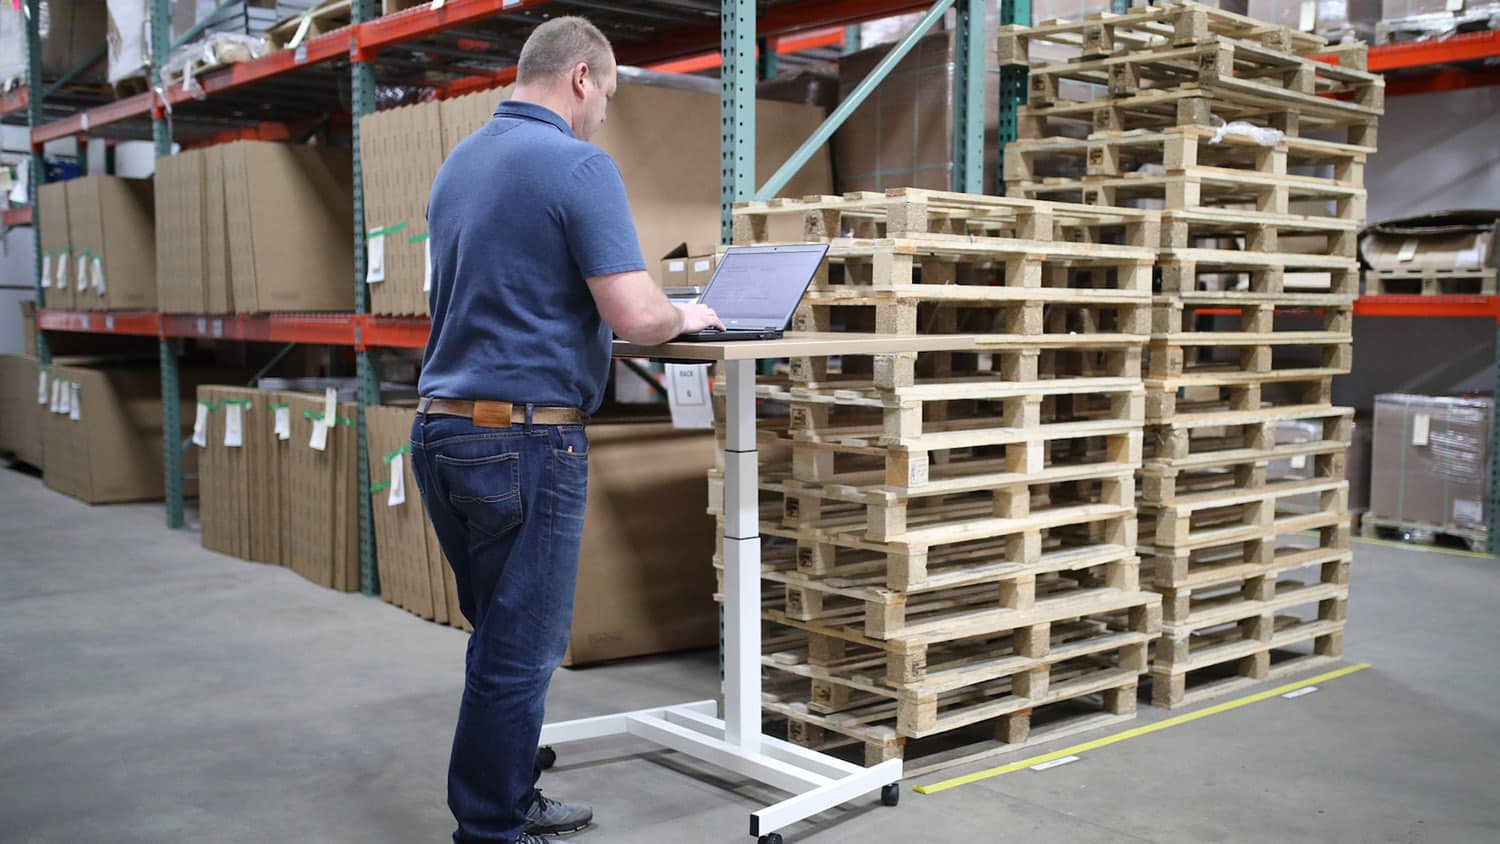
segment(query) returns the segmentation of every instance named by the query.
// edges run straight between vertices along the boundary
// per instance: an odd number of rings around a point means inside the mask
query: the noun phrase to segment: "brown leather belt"
[[[455,416],[471,419],[476,426],[501,428],[526,423],[526,405],[509,402],[481,400],[476,401],[435,398],[421,398],[417,409],[423,414]],[[589,418],[578,409],[558,407],[533,407],[531,423],[538,425],[586,425]]]

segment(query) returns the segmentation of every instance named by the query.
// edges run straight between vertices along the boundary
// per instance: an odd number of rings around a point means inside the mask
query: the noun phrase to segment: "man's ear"
[[[585,90],[584,85],[588,78],[590,73],[590,68],[586,62],[578,62],[574,67],[571,75],[571,79],[573,91],[576,97],[582,98],[585,94]]]

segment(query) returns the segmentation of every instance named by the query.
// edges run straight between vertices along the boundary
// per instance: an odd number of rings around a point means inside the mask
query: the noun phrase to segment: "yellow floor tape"
[[[931,784],[914,786],[915,791],[922,794],[933,794],[982,780],[1028,768],[1051,761],[1097,749],[1279,696],[1306,687],[1338,678],[1369,668],[1369,664],[1361,663],[1344,667],[1285,685],[1125,731],[1005,765]]]

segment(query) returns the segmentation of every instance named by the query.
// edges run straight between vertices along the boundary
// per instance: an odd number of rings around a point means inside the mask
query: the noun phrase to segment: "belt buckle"
[[[475,401],[473,408],[472,423],[478,427],[497,428],[507,428],[511,426],[513,421],[513,406],[511,402],[488,401]]]

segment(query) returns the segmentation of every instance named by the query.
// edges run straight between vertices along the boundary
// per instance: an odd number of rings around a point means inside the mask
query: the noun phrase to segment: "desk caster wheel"
[[[900,783],[894,783],[883,786],[881,793],[881,801],[883,805],[893,807],[898,805],[900,796]]]
[[[538,749],[536,761],[538,766],[543,770],[548,770],[554,767],[557,760],[557,755],[555,750],[549,746],[545,746]]]
[[[771,833],[759,837],[758,844],[784,844],[782,836],[778,833]]]

